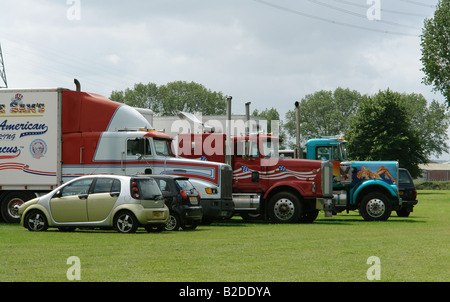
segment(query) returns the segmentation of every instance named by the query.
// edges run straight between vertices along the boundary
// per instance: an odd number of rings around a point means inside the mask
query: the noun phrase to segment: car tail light
[[[136,181],[132,181],[131,184],[131,194],[133,198],[138,199],[140,198],[138,184]]]
[[[185,194],[184,190],[180,190],[180,195],[181,195],[183,199],[187,199],[188,197],[186,193]]]

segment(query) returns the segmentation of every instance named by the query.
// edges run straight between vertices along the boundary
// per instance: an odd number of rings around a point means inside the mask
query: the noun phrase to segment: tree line
[[[355,90],[339,88],[333,91],[322,90],[305,96],[299,102],[300,123],[299,127],[303,145],[309,139],[322,136],[343,135],[348,142],[349,160],[399,160],[401,167],[407,168],[414,177],[420,175],[419,164],[427,163],[432,156],[445,154],[449,147],[447,143],[448,137],[447,133],[450,123],[450,116],[445,105],[434,100],[429,102],[420,94],[408,94],[385,90],[372,95],[363,95]],[[204,115],[224,115],[226,111],[226,95],[220,92],[214,92],[197,83],[179,81],[160,86],[153,83],[145,84],[140,83],[124,91],[113,91],[110,98],[115,101],[121,102],[136,107],[152,109],[157,115],[166,116],[176,115],[177,111],[200,112]],[[271,120],[280,120],[280,135],[284,141],[283,149],[295,146],[296,127],[295,109],[288,111],[283,121],[276,108],[260,110],[254,110],[252,116],[268,119],[268,126]]]

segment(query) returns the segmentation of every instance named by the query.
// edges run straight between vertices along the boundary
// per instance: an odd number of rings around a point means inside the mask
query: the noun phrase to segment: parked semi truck
[[[313,222],[318,215],[317,200],[321,200],[321,205],[329,204],[323,200],[332,199],[332,164],[327,161],[292,159],[280,159],[277,155],[278,138],[270,135],[257,134],[231,137],[232,155],[226,153],[226,142],[227,134],[221,133],[179,133],[178,138],[178,156],[192,158],[200,158],[208,162],[227,162],[227,155],[230,159],[233,172],[233,201],[235,205],[235,213],[247,219],[258,217],[280,223],[305,222]]]
[[[231,216],[234,206],[232,200],[232,170],[228,164],[176,158],[171,149],[172,137],[154,130],[149,122],[136,109],[126,105],[114,102],[100,95],[80,91],[78,84],[76,91],[61,88],[39,89],[0,89],[0,206],[3,219],[7,222],[18,222],[18,207],[24,202],[49,191],[69,180],[82,175],[103,174],[135,175],[140,174],[167,174],[188,176],[200,192],[205,219],[225,218]]]
[[[324,137],[309,140],[306,145],[306,158],[328,160],[333,164],[333,188],[334,194],[333,203],[325,204],[327,215],[334,214],[344,211],[358,210],[364,219],[368,221],[381,220],[386,220],[391,216],[391,210],[412,212],[414,204],[402,201],[400,197],[398,188],[399,164],[397,161],[347,161],[346,142],[342,137]]]

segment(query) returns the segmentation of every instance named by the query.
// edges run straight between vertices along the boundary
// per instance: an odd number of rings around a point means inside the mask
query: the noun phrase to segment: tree
[[[149,108],[153,110],[155,114],[163,116],[174,115],[179,111],[184,111],[192,113],[200,112],[204,115],[222,114],[226,114],[226,97],[220,92],[214,92],[197,83],[193,82],[176,81],[158,87],[155,83],[144,84],[140,83],[136,84],[133,89],[127,89],[124,91],[113,91],[111,94],[111,100],[124,103],[131,106],[143,108]]]
[[[274,131],[271,127],[272,121],[279,121],[279,131],[278,135],[281,140],[280,141],[279,149],[281,150],[287,148],[286,141],[287,136],[285,131],[284,130],[283,123],[280,119],[280,116],[278,112],[275,108],[270,108],[272,109],[266,109],[260,112],[256,109],[253,111],[252,116],[257,117],[263,118],[263,119],[267,120],[267,129],[268,133],[272,133]]]
[[[339,135],[345,133],[348,127],[350,117],[355,114],[361,101],[362,97],[358,91],[348,89],[338,88],[333,92],[322,90],[305,96],[299,103],[300,119],[300,132],[304,143],[309,139],[324,136]],[[285,127],[291,137],[296,137],[296,115],[294,110],[287,111]]]
[[[387,160],[398,160],[401,167],[407,168],[413,177],[419,176],[421,172],[418,165],[427,162],[424,146],[424,142],[418,130],[412,127],[409,112],[402,100],[402,94],[393,92],[388,89],[387,91],[381,91],[372,97],[365,97],[361,103],[358,111],[354,118],[351,119],[350,126],[346,137],[349,141],[348,146],[349,159],[354,160],[364,160],[368,161]]]
[[[433,100],[428,107],[427,101],[422,94],[402,94],[401,101],[408,111],[407,115],[411,120],[411,128],[419,133],[419,135],[423,143],[423,147],[425,154],[428,160],[432,155],[441,155],[444,153],[448,153],[449,147],[447,143],[448,139],[447,131],[450,125],[450,116],[445,107],[445,105]]]
[[[424,26],[421,37],[422,57],[421,59],[423,66],[422,70],[425,74],[423,82],[428,85],[433,85],[435,91],[440,91],[446,99],[448,107],[450,104],[450,0],[440,0],[438,4],[433,18],[425,19]]]

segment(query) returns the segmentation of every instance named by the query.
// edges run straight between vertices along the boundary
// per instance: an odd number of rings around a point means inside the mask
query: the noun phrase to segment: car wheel
[[[150,233],[157,233],[162,232],[165,228],[165,224],[160,224],[162,225],[147,225],[145,226],[145,230]]]
[[[399,218],[400,217],[409,217],[411,211],[408,209],[404,207],[402,208],[401,209],[396,211],[396,212]]]
[[[170,213],[169,219],[165,226],[165,230],[168,231],[177,231],[181,225],[179,215],[175,213]]]
[[[193,221],[189,224],[185,224],[181,225],[182,229],[185,230],[195,230],[199,224],[199,221]]]
[[[122,211],[124,212],[119,212],[115,217],[114,222],[114,226],[117,231],[121,233],[135,233],[138,227],[138,222],[134,214],[128,211]]]
[[[269,215],[272,221],[276,223],[291,223],[298,222],[301,212],[301,204],[299,200],[295,195],[288,193],[281,192],[275,195],[270,199],[269,206]]]
[[[361,202],[360,207],[360,213],[364,219],[364,220],[369,221],[386,221],[390,217],[392,209],[388,198],[383,194],[378,192],[374,192],[364,196]]]
[[[30,231],[39,232],[46,231],[48,228],[48,224],[47,220],[45,216],[42,212],[37,210],[33,210],[28,213],[24,218],[24,226]]]

